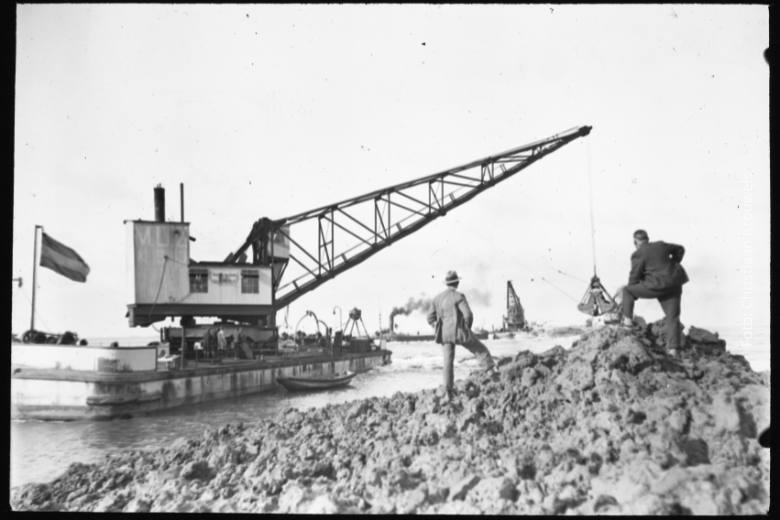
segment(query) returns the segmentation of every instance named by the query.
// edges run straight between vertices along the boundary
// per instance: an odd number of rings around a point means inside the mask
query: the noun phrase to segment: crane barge
[[[135,264],[135,298],[128,306],[129,325],[144,326],[169,318],[179,317],[181,328],[167,328],[165,339],[200,337],[204,329],[194,321],[197,317],[212,316],[232,321],[255,341],[271,345],[276,339],[276,313],[294,301],[399,240],[409,235],[572,141],[590,133],[591,126],[579,126],[537,141],[420,178],[278,219],[263,217],[254,222],[245,240],[221,262],[194,262],[189,259],[189,223],[131,221]],[[306,228],[300,236],[317,236],[308,242],[298,239],[294,228]]]
[[[192,261],[190,254],[190,223],[184,220],[183,201],[180,221],[168,221],[165,217],[165,192],[161,186],[155,187],[155,220],[124,220],[129,249],[129,267],[127,316],[130,327],[147,326],[168,319],[179,319],[179,326],[162,327],[160,344],[134,348],[112,348],[48,345],[44,357],[40,345],[12,344],[12,416],[42,419],[105,418],[145,412],[255,392],[276,386],[277,377],[299,376],[309,370],[324,374],[363,370],[389,361],[390,351],[353,347],[359,343],[346,338],[341,349],[297,359],[275,356],[233,360],[229,363],[186,366],[185,358],[197,360],[205,342],[226,336],[234,338],[237,352],[250,353],[247,342],[270,354],[278,353],[277,312],[314,289],[510,177],[576,139],[590,134],[591,126],[579,126],[543,139],[430,175],[278,219],[263,217],[254,222],[244,241],[221,261]],[[177,350],[182,364],[159,363]],[[171,349],[161,359],[161,346]],[[217,323],[202,322],[204,318],[217,318]],[[357,321],[361,311],[353,309]]]

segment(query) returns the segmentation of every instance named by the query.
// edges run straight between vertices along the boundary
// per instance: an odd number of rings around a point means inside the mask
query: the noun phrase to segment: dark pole
[[[185,222],[184,211],[184,187],[182,182],[180,182],[180,212],[181,216],[180,218],[181,222]]]
[[[35,314],[36,292],[37,282],[36,284],[37,272],[37,256],[38,258],[37,243],[38,229],[43,229],[43,227],[39,225],[35,225],[34,232],[34,246],[33,269],[32,296],[31,321],[30,330],[35,330]]]
[[[155,221],[160,222],[165,222],[165,191],[161,184],[158,184],[154,189],[154,201],[155,217]]]

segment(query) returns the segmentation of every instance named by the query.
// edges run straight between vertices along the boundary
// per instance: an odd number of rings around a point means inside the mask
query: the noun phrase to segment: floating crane
[[[261,218],[255,222],[243,243],[220,262],[193,262],[189,256],[189,223],[184,222],[182,189],[182,222],[165,222],[163,194],[155,187],[155,221],[124,221],[132,226],[134,264],[135,298],[127,307],[130,326],[145,326],[170,317],[180,317],[183,330],[173,335],[189,340],[201,334],[194,318],[212,316],[241,323],[241,332],[260,341],[276,339],[276,313],[307,293],[438,218],[574,140],[590,134],[591,126],[579,126],[543,139],[414,180],[387,187],[280,219]]]
[[[526,325],[523,308],[510,280],[507,282],[507,316],[503,317],[503,329],[507,331],[518,331],[524,329]]]

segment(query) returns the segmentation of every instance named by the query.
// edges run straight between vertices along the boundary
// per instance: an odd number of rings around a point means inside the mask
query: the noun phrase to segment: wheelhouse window
[[[259,293],[259,275],[258,271],[254,270],[242,270],[241,277],[241,292],[255,294]]]
[[[208,293],[208,270],[190,270],[189,275],[190,293]]]

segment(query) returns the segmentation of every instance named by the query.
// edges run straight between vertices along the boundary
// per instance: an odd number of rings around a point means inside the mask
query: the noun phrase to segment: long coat
[[[473,321],[473,315],[464,294],[451,287],[449,287],[434,298],[432,308],[427,317],[428,323],[436,329],[436,342],[441,344],[448,343],[465,344],[471,337],[470,331]]]
[[[681,286],[688,281],[687,275],[681,264],[685,251],[684,246],[657,241],[643,244],[631,255],[631,271],[629,277],[629,285],[638,284],[650,289],[664,290]]]

